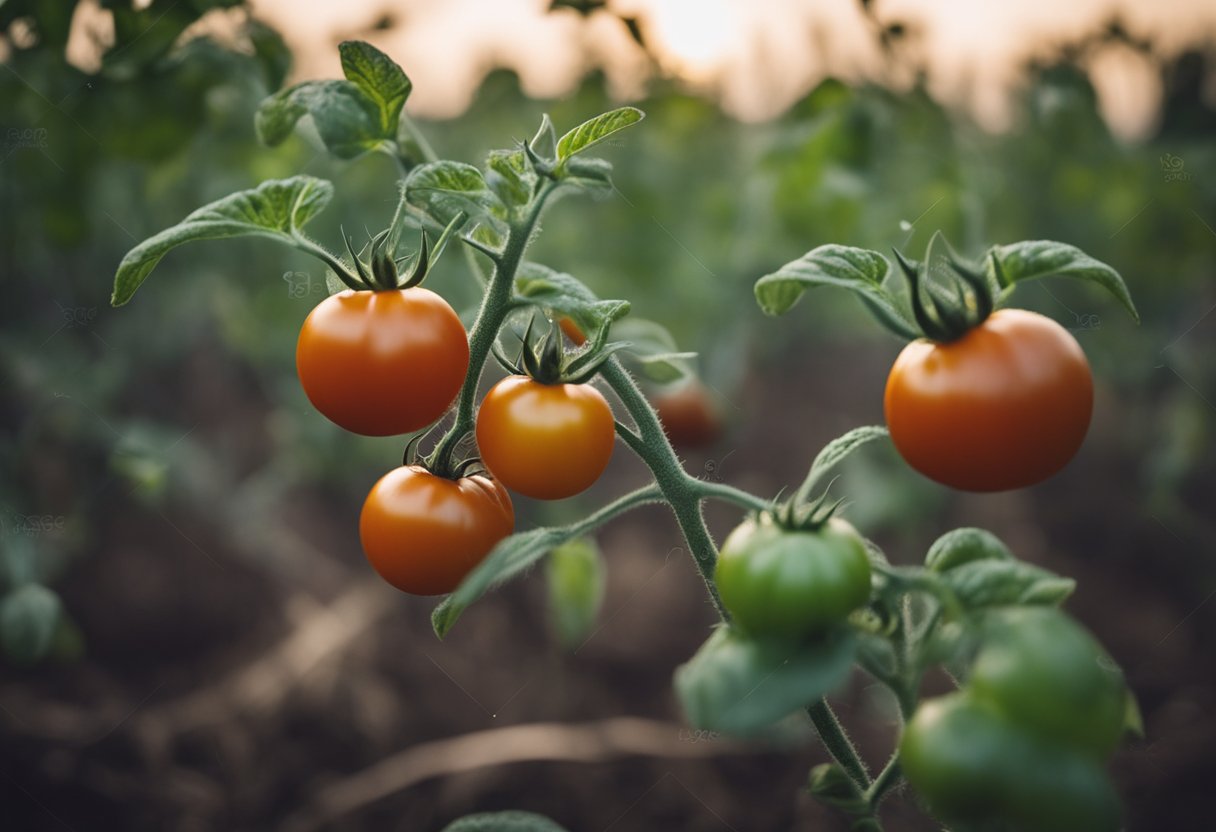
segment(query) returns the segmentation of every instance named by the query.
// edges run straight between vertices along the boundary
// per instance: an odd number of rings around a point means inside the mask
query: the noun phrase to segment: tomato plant
[[[573,496],[590,487],[602,474],[611,458],[615,437],[614,419],[608,402],[598,390],[587,384],[545,384],[524,376],[511,376],[497,383],[484,397],[477,415],[476,436],[482,459],[490,471],[509,488],[530,497],[553,500]]]
[[[1022,561],[993,534],[965,527],[939,537],[920,565],[896,564],[844,519],[827,477],[845,458],[872,443],[891,441],[911,466],[952,487],[982,491],[1030,486],[1059,469],[1078,451],[1093,403],[1090,370],[1075,340],[1046,318],[1005,307],[1019,283],[1055,274],[1084,279],[1109,290],[1134,317],[1137,313],[1119,272],[1069,245],[1043,240],[991,246],[974,262],[959,256],[936,234],[922,262],[849,246],[824,244],[756,281],[755,298],[768,315],[786,314],[807,290],[829,285],[854,290],[883,326],[911,343],[891,371],[886,398],[888,426],[857,427],[824,446],[795,490],[762,496],[687,472],[673,448],[675,416],[667,427],[638,382],[696,384],[693,360],[658,323],[631,318],[628,301],[602,299],[577,277],[525,258],[547,207],[560,195],[611,195],[611,164],[587,152],[644,118],[627,106],[596,116],[560,136],[546,115],[532,140],[491,152],[482,167],[438,158],[402,108],[412,85],[395,61],[365,42],[340,45],[345,81],[299,83],[268,98],[258,111],[257,131],[268,144],[279,144],[306,115],[329,151],[343,159],[379,152],[392,158],[403,178],[395,211],[362,251],[334,255],[302,231],[333,195],[331,183],[305,175],[271,181],[207,205],[127,253],[115,275],[114,304],[126,303],[169,249],[193,240],[245,234],[278,240],[322,260],[337,284],[352,289],[320,304],[299,341],[301,380],[320,409],[340,424],[369,433],[417,432],[405,447],[405,464],[386,473],[367,495],[358,531],[370,563],[387,581],[411,594],[447,594],[432,612],[432,627],[441,639],[484,594],[546,558],[551,615],[563,643],[576,644],[600,611],[606,560],[589,539],[603,524],[641,505],[658,502],[670,508],[720,623],[673,677],[677,699],[694,728],[736,734],[770,733],[804,714],[832,759],[809,772],[811,793],[850,816],[853,829],[881,829],[880,805],[905,778],[940,819],[988,828],[1115,830],[1119,803],[1103,766],[1123,733],[1137,729],[1136,705],[1112,659],[1060,609],[1075,582]],[[508,489],[551,500],[581,492],[600,478],[617,438],[649,469],[651,481],[566,524],[515,531]],[[826,700],[858,668],[892,692],[903,727],[889,760],[872,774]],[[483,296],[466,338],[444,301],[416,286],[449,243],[463,248]],[[706,526],[705,501],[720,500],[747,514],[719,550]],[[939,665],[961,681],[961,692],[921,702],[921,680]],[[485,365],[492,355],[510,373],[476,405]],[[399,248],[407,228],[421,239],[410,273],[398,275]],[[546,820],[515,813],[510,822],[530,831],[554,827]],[[615,413],[597,387],[609,389],[619,404]],[[901,271],[909,291],[894,286]],[[519,340],[519,359],[506,353]]]
[[[459,392],[468,366],[468,345],[464,327],[451,307],[439,295],[420,287],[377,291],[345,291],[324,299],[307,317],[300,332],[296,356],[298,375],[308,398],[321,413],[340,426],[355,433],[376,436],[403,434],[428,426],[444,413]]]
[[[450,592],[515,527],[512,503],[502,484],[483,476],[462,477],[455,480],[439,477],[418,466],[401,466],[384,475],[370,490],[360,515],[359,534],[368,561],[386,581],[405,592],[421,595],[435,595]]]

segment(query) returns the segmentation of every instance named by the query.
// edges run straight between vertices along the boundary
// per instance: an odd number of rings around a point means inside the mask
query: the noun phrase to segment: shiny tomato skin
[[[420,595],[435,595],[451,592],[500,540],[512,533],[514,526],[513,506],[505,487],[488,477],[475,476],[452,480],[436,476],[420,466],[402,466],[387,473],[371,488],[360,515],[360,537],[367,560],[386,581],[404,592]]]
[[[751,636],[802,640],[821,635],[844,621],[852,611],[865,604],[871,595],[871,568],[862,537],[847,521],[833,516],[820,529],[801,531],[788,530],[768,520],[747,519],[730,533],[722,545],[715,570],[715,579],[723,604],[732,615],[732,623]]]
[[[587,384],[543,384],[525,376],[511,376],[497,383],[487,394],[477,414],[476,436],[481,458],[488,469],[511,490],[533,498],[550,500],[570,497],[586,489],[598,479],[608,465],[615,441],[615,424],[610,405],[599,391]]]
[[[420,287],[385,291],[345,291],[323,300],[309,315],[301,328],[296,355],[298,375],[307,396],[320,413],[350,432],[372,436],[396,435],[420,430],[442,416],[456,396],[464,380],[469,361],[468,338],[457,314],[439,295]]]
[[[652,402],[658,414],[664,431],[674,446],[685,448],[699,448],[711,445],[721,433],[721,421],[708,392],[702,384],[694,379],[669,389],[663,389],[654,395]]]
[[[1026,310],[1001,309],[956,341],[944,344],[921,339],[908,344],[895,361],[888,378],[884,400],[886,419],[895,446],[910,466],[935,481],[960,490],[990,492],[1026,487],[1042,481],[1062,469],[1078,450],[1086,434],[1092,414],[1093,386],[1089,365],[1078,343],[1062,326],[1048,318]]]

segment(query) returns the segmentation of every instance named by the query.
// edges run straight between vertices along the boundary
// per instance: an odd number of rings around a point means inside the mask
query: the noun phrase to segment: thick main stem
[[[632,378],[615,357],[603,366],[602,374],[634,419],[641,439],[640,456],[651,470],[665,498],[671,506],[688,543],[716,610],[724,621],[729,621],[729,614],[723,605],[713,578],[717,555],[716,548],[707,530],[701,508],[702,499],[712,496],[743,503],[758,501],[760,505],[751,504],[753,508],[767,507],[767,503],[734,488],[703,482],[689,475],[680,463],[655,414]],[[828,751],[863,791],[869,787],[870,779],[865,766],[826,700],[821,699],[805,708]]]
[[[701,483],[685,471],[661,427],[656,415],[634,380],[614,356],[604,364],[601,373],[625,406],[637,426],[642,446],[640,456],[650,469],[672,510],[690,548],[691,554],[704,581],[714,607],[723,620],[729,620],[729,614],[723,605],[713,578],[717,557],[716,548],[706,526],[701,505]]]
[[[531,211],[523,220],[510,225],[505,245],[489,281],[476,319],[471,329],[469,339],[470,360],[466,377],[459,394],[455,422],[437,445],[432,457],[432,470],[443,473],[449,471],[452,454],[457,442],[472,429],[474,422],[474,406],[481,374],[500,329],[511,309],[512,289],[516,273],[553,185],[547,185],[536,195]]]

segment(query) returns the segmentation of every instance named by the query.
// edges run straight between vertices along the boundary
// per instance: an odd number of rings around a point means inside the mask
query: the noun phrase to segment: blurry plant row
[[[64,53],[75,2],[8,0],[0,8],[8,55],[0,79],[0,252],[7,300],[0,308],[0,518],[0,641],[15,660],[78,652],[81,639],[49,586],[102,536],[114,506],[132,500],[185,506],[240,530],[264,520],[293,489],[324,481],[342,495],[361,494],[387,442],[334,433],[305,404],[294,377],[291,349],[301,318],[326,292],[323,272],[313,262],[247,242],[210,247],[204,257],[172,256],[160,267],[183,280],[180,290],[114,315],[107,310],[104,279],[130,245],[203,203],[259,181],[305,171],[342,180],[335,213],[381,228],[393,210],[396,172],[384,157],[344,166],[316,152],[320,144],[293,137],[273,154],[256,147],[251,126],[258,101],[282,85],[291,59],[280,38],[232,0],[101,2],[114,15],[114,38],[95,73],[69,66]],[[1083,61],[1118,32],[1061,53],[1060,61],[1029,67],[1015,130],[988,135],[948,112],[918,84],[906,92],[825,80],[781,118],[765,126],[736,124],[707,102],[660,82],[645,105],[651,126],[622,140],[640,145],[614,179],[623,198],[549,218],[535,257],[568,262],[605,296],[629,296],[668,326],[678,343],[702,351],[702,372],[720,390],[731,391],[746,372],[785,351],[867,329],[851,326],[864,311],[852,299],[827,292],[799,311],[804,332],[756,339],[763,318],[750,310],[751,283],[797,253],[829,239],[877,248],[914,245],[939,228],[974,252],[989,239],[1066,238],[1103,261],[1118,262],[1136,293],[1146,325],[1103,327],[1082,290],[1022,298],[1084,334],[1099,377],[1115,378],[1144,444],[1127,454],[1143,460],[1147,510],[1186,530],[1198,521],[1179,494],[1190,478],[1212,474],[1210,425],[1203,393],[1216,387],[1216,366],[1200,360],[1199,334],[1178,338],[1211,301],[1208,263],[1216,201],[1216,149],[1206,140],[1214,115],[1202,99],[1203,57],[1159,60],[1167,92],[1160,132],[1142,146],[1119,143],[1102,123]],[[543,109],[563,124],[609,107],[602,77],[591,75],[566,101],[529,102],[509,72],[489,75],[460,127],[432,124],[427,131],[455,157],[480,158],[489,147],[470,146],[471,136],[528,135]],[[228,416],[221,402],[201,410],[188,384],[219,367],[237,367],[235,383],[256,403],[252,440],[210,432]],[[451,257],[431,280],[462,309],[477,295]],[[239,25],[232,39],[182,36],[203,14],[222,7]],[[1206,567],[1183,561],[1163,566],[1183,572]],[[1204,547],[1179,547],[1179,559]]]

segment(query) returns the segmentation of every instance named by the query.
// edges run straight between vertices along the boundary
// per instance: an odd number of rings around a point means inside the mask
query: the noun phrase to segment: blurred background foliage
[[[260,631],[278,602],[302,588],[325,599],[362,567],[353,521],[367,486],[400,456],[401,442],[346,435],[309,408],[294,376],[294,343],[301,320],[325,292],[324,272],[313,260],[254,240],[195,245],[170,255],[133,303],[117,311],[108,307],[112,274],[126,249],[206,202],[262,181],[304,172],[336,181],[338,197],[312,227],[334,249],[345,229],[381,228],[393,212],[395,171],[386,157],[334,162],[303,132],[272,152],[254,142],[252,111],[287,75],[291,56],[276,33],[249,17],[234,43],[180,35],[210,8],[241,6],[240,0],[101,4],[115,13],[115,39],[95,73],[75,69],[63,57],[72,3],[12,0],[0,4],[8,54],[0,71],[0,514],[0,643],[7,655],[0,682],[43,683],[29,663],[49,656],[157,678],[158,669]],[[1155,56],[1166,94],[1156,132],[1135,144],[1115,139],[1102,120],[1082,58],[1103,43],[1137,41],[1115,23],[1026,66],[1013,128],[994,135],[933,100],[922,79],[906,89],[824,80],[781,117],[763,124],[740,124],[671,79],[655,81],[641,106],[648,120],[607,148],[619,194],[598,204],[563,202],[549,214],[532,258],[581,277],[603,297],[627,297],[636,313],[664,324],[692,351],[728,422],[724,437],[689,463],[770,493],[796,480],[823,441],[853,425],[880,420],[884,369],[899,347],[844,293],[815,291],[783,320],[765,320],[750,295],[754,279],[823,242],[918,252],[937,228],[972,255],[991,243],[1044,237],[1073,243],[1122,271],[1144,318],[1139,328],[1101,293],[1050,282],[1020,289],[1016,302],[1049,314],[1075,331],[1092,362],[1100,391],[1093,435],[1072,468],[1028,497],[1037,510],[1005,517],[1006,504],[944,494],[882,454],[857,459],[840,485],[855,523],[912,557],[966,508],[1012,528],[1049,563],[1056,548],[1069,552],[1063,568],[1112,573],[1132,598],[1141,580],[1174,612],[1202,609],[1187,625],[1210,650],[1213,529],[1216,306],[1216,112],[1204,92],[1214,73],[1211,49]],[[470,110],[455,121],[422,125],[441,156],[474,161],[531,134],[544,111],[563,129],[613,105],[597,73],[562,101],[530,101],[510,71],[488,74]],[[463,310],[477,301],[462,258],[448,256],[430,283]],[[521,503],[520,525],[572,516],[636,473],[629,468],[570,507]],[[1120,608],[1100,583],[1077,600],[1099,620]],[[1142,692],[1150,719],[1175,682]],[[215,558],[237,565],[219,578],[199,576]],[[46,677],[58,685],[73,680],[70,662]]]

